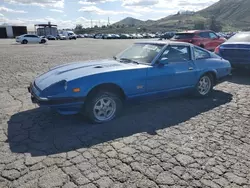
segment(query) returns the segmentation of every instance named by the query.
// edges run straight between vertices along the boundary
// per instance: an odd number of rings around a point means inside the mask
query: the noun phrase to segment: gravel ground
[[[0,40],[0,177],[0,187],[30,188],[39,187],[43,188],[58,187],[68,188],[79,187],[85,188],[106,187],[118,188],[125,187],[131,188],[136,187],[146,188],[167,187],[208,187],[215,188],[224,187],[235,188],[239,187],[246,188],[250,187],[250,99],[250,80],[249,73],[235,73],[233,80],[221,84],[216,87],[213,95],[207,99],[179,98],[161,100],[127,107],[120,118],[104,125],[90,125],[81,116],[61,116],[46,109],[39,109],[31,103],[26,87],[35,76],[44,72],[56,65],[76,61],[111,57],[132,43],[134,40],[105,40],[79,39],[75,41],[55,41],[45,45],[38,45],[34,44],[24,45],[15,44],[12,40]]]

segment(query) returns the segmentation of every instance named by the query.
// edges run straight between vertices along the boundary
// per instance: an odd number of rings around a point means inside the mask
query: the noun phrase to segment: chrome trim
[[[250,48],[240,48],[234,47],[236,48],[226,47],[220,47],[221,50],[245,50],[250,51]]]
[[[50,99],[43,97],[41,97],[37,96],[35,92],[34,93],[34,89],[36,89],[33,84],[34,84],[34,82],[30,84],[30,91],[31,95],[35,97],[37,100],[42,101],[47,101]]]

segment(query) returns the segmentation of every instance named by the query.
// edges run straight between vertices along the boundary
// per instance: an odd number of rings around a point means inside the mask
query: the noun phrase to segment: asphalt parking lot
[[[0,47],[0,187],[30,188],[39,187],[43,188],[58,187],[69,188],[78,187],[87,188],[104,187],[119,188],[126,187],[131,188],[138,187],[142,188],[171,187],[199,187],[218,188],[222,187],[235,188],[250,188],[250,72],[235,72],[232,80],[216,86],[215,91],[211,97],[204,99],[198,99],[183,97],[150,102],[127,107],[120,118],[104,125],[89,125],[80,115],[70,116],[61,116],[47,109],[39,109],[31,103],[27,89],[28,84],[36,76],[59,64],[77,61],[106,58],[111,57],[132,44],[133,40],[107,40],[79,39],[75,41],[49,41],[48,45],[31,44],[25,45],[15,44],[13,40],[0,40]]]

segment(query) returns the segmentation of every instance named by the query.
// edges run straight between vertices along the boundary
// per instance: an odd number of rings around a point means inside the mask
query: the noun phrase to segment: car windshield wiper
[[[136,64],[140,64],[138,62],[131,59],[126,58],[122,58],[118,60],[121,62],[128,62]]]

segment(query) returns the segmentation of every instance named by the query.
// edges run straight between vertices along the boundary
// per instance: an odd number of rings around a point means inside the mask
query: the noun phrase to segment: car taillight
[[[217,46],[214,51],[214,53],[219,54],[220,50],[220,46]]]

